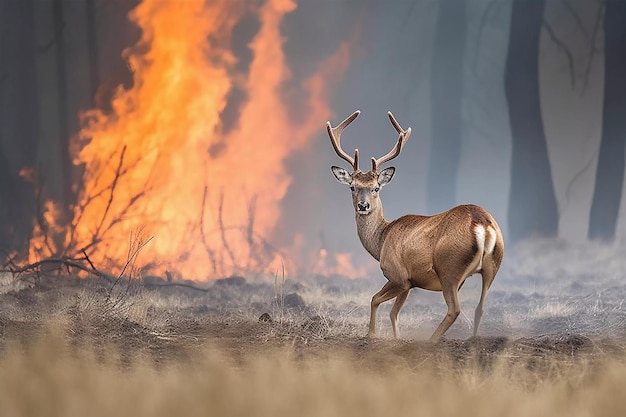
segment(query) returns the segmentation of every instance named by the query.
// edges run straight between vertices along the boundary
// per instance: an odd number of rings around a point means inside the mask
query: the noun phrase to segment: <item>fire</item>
[[[334,275],[353,278],[360,278],[368,276],[375,272],[376,268],[374,268],[375,264],[372,262],[366,262],[357,267],[353,261],[353,254],[348,252],[338,252],[330,255],[327,250],[322,248],[319,252],[319,254],[315,264],[312,270],[315,273],[322,275]]]
[[[32,240],[29,248],[29,252],[28,256],[30,260],[35,261],[49,257],[55,253],[55,248],[59,246],[63,247],[68,242],[56,240],[59,238],[64,239],[66,235],[65,230],[59,225],[57,220],[61,215],[61,211],[57,204],[52,201],[46,201],[44,204],[40,214],[34,223],[33,235],[39,238]]]
[[[282,259],[286,250],[275,249],[266,242],[280,218],[280,202],[287,192],[291,180],[284,165],[285,158],[306,146],[331,115],[327,103],[330,97],[329,81],[341,75],[348,63],[348,43],[339,46],[336,53],[320,64],[319,71],[303,84],[308,97],[296,122],[280,92],[291,76],[282,45],[285,40],[280,31],[281,19],[296,8],[294,0],[268,0],[252,9],[261,26],[249,46],[253,57],[246,75],[237,73],[237,59],[231,50],[230,37],[236,24],[249,9],[249,2],[226,0],[193,0],[179,1],[143,0],[129,17],[142,29],[142,40],[124,53],[133,72],[133,86],[128,89],[119,88],[111,104],[112,112],[93,108],[82,115],[82,129],[75,145],[74,163],[84,167],[79,200],[73,209],[72,227],[61,240],[78,253],[84,250],[96,265],[121,266],[129,259],[129,236],[136,236],[138,230],[155,236],[146,249],[152,272],[159,273],[169,269],[186,278],[199,280],[247,271],[273,272],[290,261]],[[226,131],[220,119],[234,87],[245,89],[246,95],[235,126]],[[337,266],[349,271],[349,255],[344,254]],[[43,231],[35,231],[34,247],[42,240]],[[32,251],[31,257],[43,255]],[[52,205],[47,211],[54,215]]]

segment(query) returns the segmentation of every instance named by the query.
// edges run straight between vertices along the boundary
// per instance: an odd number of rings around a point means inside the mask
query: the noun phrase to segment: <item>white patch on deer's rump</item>
[[[486,231],[484,226],[479,224],[475,229],[475,233],[476,241],[478,249],[476,255],[478,259],[478,263],[475,269],[476,272],[482,270],[482,262],[483,256],[485,249],[485,245]]]
[[[492,253],[495,247],[496,241],[497,240],[495,228],[489,227],[488,230],[489,236],[486,241],[485,244],[485,253],[489,253],[488,254]]]

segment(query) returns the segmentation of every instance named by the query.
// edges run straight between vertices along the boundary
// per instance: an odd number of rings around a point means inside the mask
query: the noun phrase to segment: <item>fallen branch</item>
[[[56,264],[59,269],[64,266],[70,268],[75,268],[106,279],[110,282],[114,282],[116,278],[113,276],[97,270],[89,260],[90,267],[85,265],[80,261],[85,261],[89,259],[87,258],[52,257],[51,257],[20,267],[12,267],[7,269],[3,269],[2,272],[11,272],[14,276],[18,276],[24,273],[38,271],[43,265]]]

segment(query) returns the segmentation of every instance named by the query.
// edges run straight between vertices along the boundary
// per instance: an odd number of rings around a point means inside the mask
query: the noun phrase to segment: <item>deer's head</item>
[[[388,154],[378,159],[371,157],[372,169],[367,172],[362,172],[359,168],[359,156],[358,149],[355,149],[354,159],[341,149],[340,138],[343,129],[359,116],[360,111],[356,111],[335,128],[327,121],[327,130],[333,147],[339,157],[345,160],[352,166],[353,172],[337,166],[332,166],[331,170],[339,182],[349,186],[352,193],[353,206],[357,214],[366,215],[380,209],[381,205],[379,194],[380,188],[391,181],[395,172],[395,167],[388,167],[379,172],[379,167],[384,163],[393,159],[399,155],[403,145],[411,134],[411,128],[403,130],[392,114],[388,112],[389,119],[399,135],[396,145]]]

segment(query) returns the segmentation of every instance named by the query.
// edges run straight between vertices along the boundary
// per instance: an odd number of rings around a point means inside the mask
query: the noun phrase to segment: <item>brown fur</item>
[[[406,299],[411,288],[417,287],[442,292],[449,311],[431,337],[432,342],[438,340],[449,328],[461,312],[457,293],[467,277],[475,273],[482,274],[482,289],[479,303],[475,310],[474,335],[476,335],[483,312],[486,295],[500,266],[504,251],[503,238],[497,222],[487,211],[477,205],[461,205],[439,214],[431,216],[406,215],[390,222],[385,219],[378,190],[391,180],[396,168],[391,168],[378,172],[379,165],[397,156],[400,152],[402,143],[408,139],[411,130],[404,131],[389,112],[390,119],[400,136],[393,151],[373,163],[373,169],[365,173],[360,171],[357,164],[340,149],[338,135],[348,123],[349,118],[333,131],[328,122],[329,136],[338,155],[352,164],[356,170],[351,174],[341,168],[333,167],[333,171],[339,181],[350,186],[356,215],[357,233],[364,247],[380,264],[381,269],[388,282],[372,297],[369,329],[368,336],[375,336],[377,308],[381,303],[396,298],[390,314],[394,336],[398,335],[397,320],[399,312]],[[495,232],[495,243],[490,253],[485,252],[492,237],[491,231]],[[478,241],[477,228],[484,228],[484,238]]]
[[[375,334],[375,318],[378,305],[392,298],[397,298],[392,313],[392,322],[394,326],[394,334],[397,338],[397,315],[410,289],[414,287],[443,292],[449,312],[430,340],[438,340],[456,319],[460,311],[458,300],[458,290],[468,276],[474,273],[481,273],[483,277],[483,294],[476,311],[474,335],[476,335],[484,306],[484,298],[500,266],[504,247],[500,229],[491,215],[482,208],[472,205],[463,205],[455,207],[443,213],[432,216],[405,215],[391,222],[386,221],[383,215],[382,203],[378,197],[371,199],[372,209],[368,215],[356,214],[357,231],[363,245],[368,252],[379,261],[384,275],[389,281],[372,299],[372,314],[370,324],[370,336]],[[496,231],[496,243],[492,252],[483,257],[483,267],[479,270],[470,269],[477,256],[479,248],[475,231],[478,225],[485,227],[485,242],[489,239],[489,227]],[[486,262],[491,266],[485,267]]]

